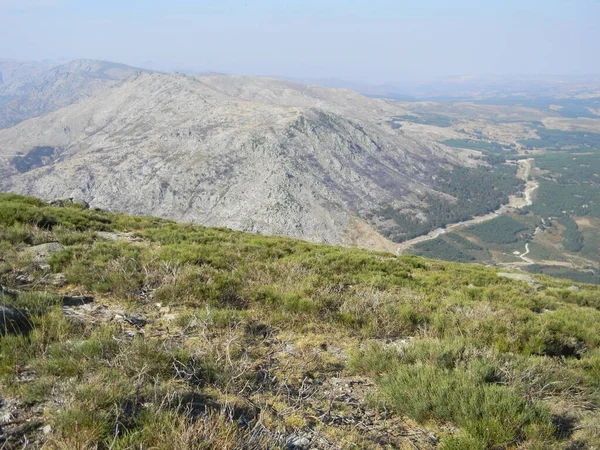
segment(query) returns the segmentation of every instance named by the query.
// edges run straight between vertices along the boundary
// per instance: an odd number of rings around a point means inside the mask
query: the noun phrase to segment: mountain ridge
[[[395,111],[386,101],[369,99],[359,94],[260,79],[221,77],[195,77],[177,74],[138,73],[110,89],[42,117],[32,119],[0,132],[0,157],[4,159],[2,189],[47,198],[75,197],[101,208],[137,214],[149,214],[210,225],[338,244],[348,243],[346,236],[354,219],[364,219],[369,211],[383,204],[393,203],[405,208],[418,207],[423,193],[435,193],[435,173],[443,168],[471,163],[442,145],[411,136],[389,126],[384,120]],[[15,158],[25,158],[34,148],[54,148],[45,163],[20,174],[15,168]],[[233,87],[239,90],[235,96],[230,92]]]

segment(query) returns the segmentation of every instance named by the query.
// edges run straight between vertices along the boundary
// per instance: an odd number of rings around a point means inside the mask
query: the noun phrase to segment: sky
[[[88,58],[100,59],[165,70],[210,71],[234,74],[296,77],[300,79],[322,79],[333,78],[372,83],[382,83],[472,75],[576,75],[600,73],[600,0],[454,0],[450,1],[416,0],[222,0],[218,1],[188,0],[0,0],[0,57],[31,60]]]

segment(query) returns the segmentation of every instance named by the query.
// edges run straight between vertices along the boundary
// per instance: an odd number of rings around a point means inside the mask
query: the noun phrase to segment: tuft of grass
[[[553,431],[550,414],[540,405],[529,403],[513,389],[487,382],[491,368],[473,367],[466,369],[445,369],[427,363],[414,365],[400,365],[391,373],[381,380],[381,389],[394,409],[418,421],[434,419],[455,423],[469,434],[469,441],[474,439],[477,447],[484,448],[515,445],[530,439],[551,439]]]

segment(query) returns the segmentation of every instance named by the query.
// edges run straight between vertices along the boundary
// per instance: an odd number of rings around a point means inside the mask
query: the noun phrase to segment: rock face
[[[410,209],[417,205],[425,193],[435,192],[435,173],[454,164],[467,164],[447,148],[420,136],[416,138],[385,123],[391,116],[405,113],[382,100],[370,99],[351,91],[322,88],[277,80],[220,76],[191,77],[178,74],[139,74],[111,89],[67,107],[0,132],[0,189],[49,199],[68,198],[87,202],[91,207],[142,215],[153,215],[208,225],[336,244],[347,244],[354,222],[362,223],[372,209],[389,204]]]

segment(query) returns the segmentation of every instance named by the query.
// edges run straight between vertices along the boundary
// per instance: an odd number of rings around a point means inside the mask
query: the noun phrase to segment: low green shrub
[[[512,388],[487,382],[488,371],[457,369],[447,369],[428,364],[400,365],[390,374],[383,377],[380,383],[381,389],[389,400],[391,406],[399,412],[420,421],[434,419],[455,423],[470,435],[469,441],[473,439],[485,448],[515,445],[529,438],[551,438],[553,431],[550,414],[541,406],[527,402],[521,395]],[[527,431],[535,428],[535,436],[529,436]]]

